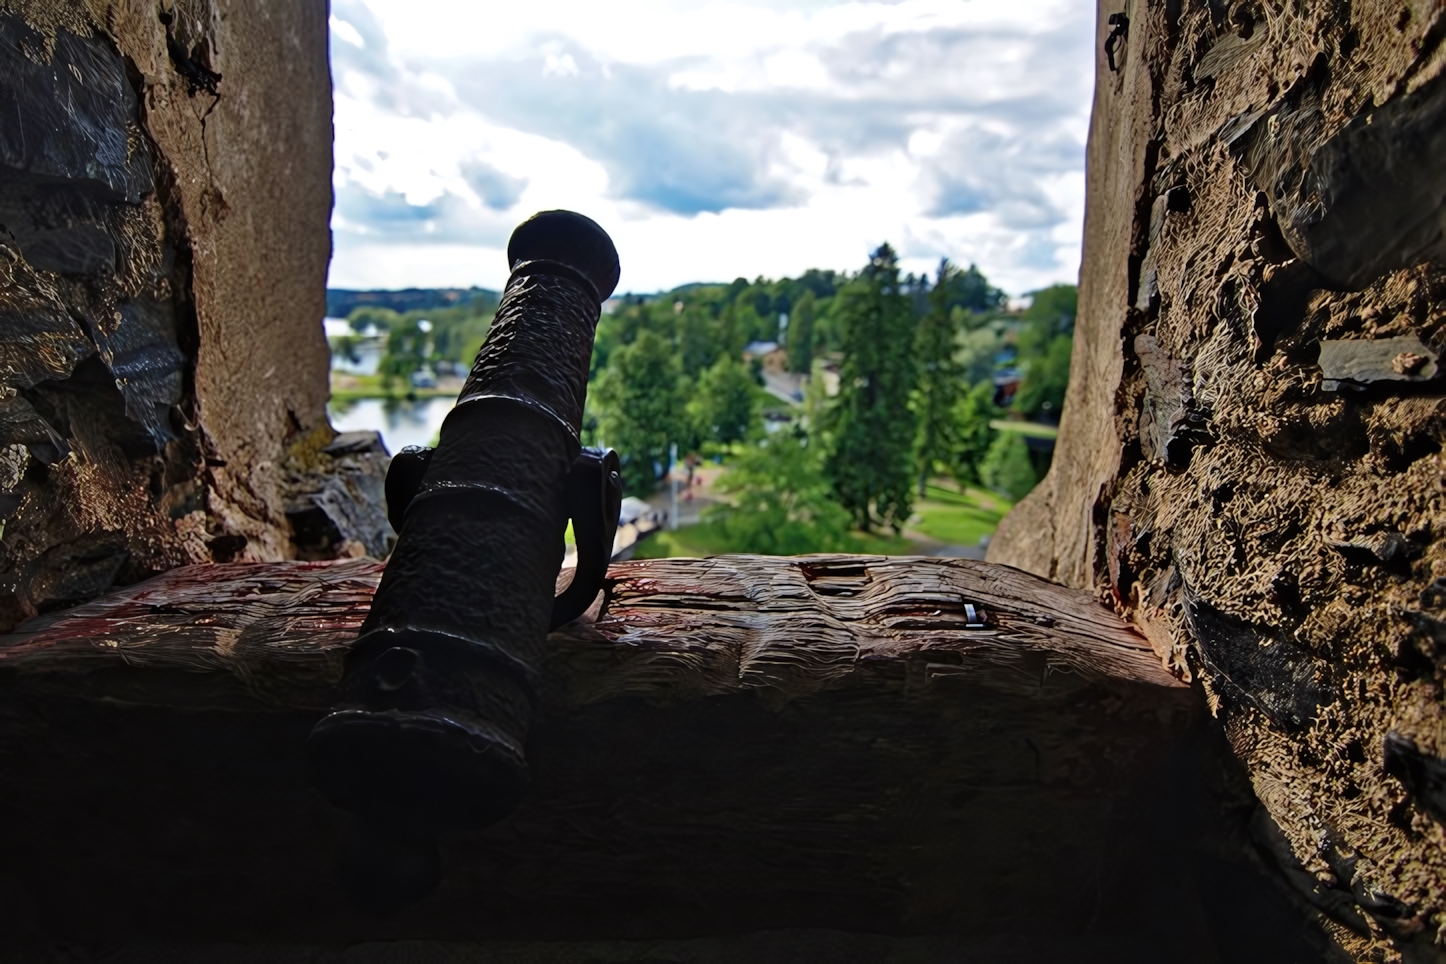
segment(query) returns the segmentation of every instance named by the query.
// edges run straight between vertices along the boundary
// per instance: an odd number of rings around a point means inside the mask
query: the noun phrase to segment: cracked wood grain
[[[549,638],[550,674],[571,704],[631,695],[703,696],[766,688],[786,697],[808,696],[841,681],[870,663],[920,661],[926,676],[962,675],[1005,689],[1038,690],[1051,675],[1066,674],[1083,682],[1179,688],[1140,635],[1085,593],[1060,587],[1014,569],[969,561],[894,557],[815,556],[793,558],[728,556],[625,563],[613,566],[603,603]],[[70,674],[105,668],[160,669],[229,674],[230,698],[240,705],[257,698],[319,708],[364,617],[384,566],[369,559],[337,562],[211,565],[180,568],[72,610],[31,620],[0,640],[0,665],[26,676]],[[186,689],[167,676],[147,699],[186,703]],[[984,628],[969,628],[965,605],[974,605]]]

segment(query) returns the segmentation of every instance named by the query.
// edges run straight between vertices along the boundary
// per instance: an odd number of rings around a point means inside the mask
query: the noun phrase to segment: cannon
[[[616,286],[620,268],[613,242],[597,223],[571,211],[548,211],[521,223],[508,243],[510,274],[496,317],[435,449],[409,449],[395,457],[386,481],[387,510],[399,537],[355,646],[346,657],[343,702],[316,724],[307,741],[317,785],[334,805],[357,815],[357,830],[339,862],[339,874],[358,906],[385,911],[431,892],[439,878],[436,838],[441,830],[484,828],[513,810],[529,786],[525,744],[547,632],[581,614],[596,597],[606,574],[622,493],[616,453],[585,450],[579,440],[592,346],[601,306]],[[569,518],[573,523],[579,562],[571,586],[554,599]]]

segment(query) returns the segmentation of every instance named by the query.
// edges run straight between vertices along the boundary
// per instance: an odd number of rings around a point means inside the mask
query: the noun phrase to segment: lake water
[[[329,408],[331,423],[338,432],[362,430],[380,431],[388,452],[393,455],[408,445],[425,446],[432,444],[446,416],[455,405],[454,398],[425,398],[414,401],[391,399],[365,399],[349,402],[333,403]]]

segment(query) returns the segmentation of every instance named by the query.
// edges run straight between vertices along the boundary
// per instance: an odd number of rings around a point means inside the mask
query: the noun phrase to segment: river
[[[380,431],[388,453],[395,454],[407,446],[427,446],[433,443],[445,417],[455,404],[455,398],[425,398],[414,401],[372,398],[346,402],[333,402],[329,407],[331,423],[338,432],[362,430]]]

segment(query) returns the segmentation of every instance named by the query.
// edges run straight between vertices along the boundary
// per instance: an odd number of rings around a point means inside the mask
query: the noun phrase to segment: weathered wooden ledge
[[[780,558],[742,556],[616,564],[604,603],[556,634],[529,748],[535,788],[517,814],[490,830],[445,841],[446,878],[437,896],[386,921],[363,921],[344,905],[329,868],[345,822],[309,785],[303,750],[304,735],[334,697],[332,686],[382,570],[374,561],[181,568],[82,607],[33,620],[0,640],[0,916],[12,934],[319,941],[390,937],[559,939],[688,936],[792,927],[984,936],[1038,931],[1044,907],[1052,940],[1189,942],[1190,928],[1170,919],[1166,891],[1189,883],[1195,832],[1174,826],[1201,716],[1197,694],[1165,672],[1145,640],[1090,597],[1005,567],[960,560],[831,556]]]
[[[1062,672],[1088,683],[1181,688],[1137,632],[1082,592],[1066,589],[1015,569],[964,560],[902,557],[815,556],[811,557],[724,556],[615,564],[607,592],[584,618],[553,634],[554,672],[568,681],[557,697],[570,704],[637,694],[686,698],[765,689],[782,698],[812,694],[876,663],[913,663],[922,678],[962,674],[985,686],[1042,690],[1052,674]],[[342,657],[363,619],[384,565],[373,560],[344,562],[212,565],[180,568],[74,609],[35,619],[0,639],[0,667],[25,675],[90,673],[108,668],[230,674],[237,708],[268,704],[319,709],[330,704]],[[218,687],[169,687],[158,678],[154,686],[124,684],[107,698],[183,707],[218,697]]]

